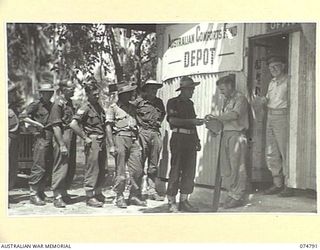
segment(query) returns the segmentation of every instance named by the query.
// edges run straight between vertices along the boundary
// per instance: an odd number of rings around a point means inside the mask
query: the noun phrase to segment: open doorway
[[[276,34],[278,35],[273,35],[254,37],[249,40],[248,89],[250,96],[255,95],[265,96],[267,92],[269,84],[272,78],[267,65],[267,58],[271,55],[279,55],[285,58],[288,63],[289,43],[289,34]],[[266,133],[266,129],[267,111],[265,106],[256,104],[251,106],[249,119],[250,127],[248,135],[249,140],[248,165],[248,174],[252,184],[257,184],[264,187],[268,185],[272,182],[271,174],[267,168],[265,157]]]

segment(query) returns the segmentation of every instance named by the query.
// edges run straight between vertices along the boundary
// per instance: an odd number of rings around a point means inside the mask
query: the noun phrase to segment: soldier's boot
[[[188,200],[188,194],[180,194],[180,200],[178,209],[179,211],[188,212],[199,212],[199,209],[191,205]]]
[[[156,192],[155,192],[149,195],[149,197],[150,200],[160,201],[164,201],[165,199],[165,197],[160,195]]]
[[[122,208],[127,208],[127,205],[123,195],[117,195],[116,202],[117,203],[115,203],[117,207]]]
[[[106,199],[106,197],[101,193],[97,194],[96,193],[95,197],[98,201],[104,203]]]
[[[39,190],[38,195],[41,199],[42,200],[49,203],[53,203],[54,198],[52,197],[47,196],[44,192],[45,191],[40,191]]]
[[[283,190],[277,195],[280,197],[290,197],[294,196],[294,191],[293,189],[286,186],[285,186]]]
[[[129,205],[142,206],[144,207],[147,206],[147,202],[140,199],[136,196],[131,196],[129,199]]]
[[[72,204],[73,202],[73,200],[70,195],[66,195],[62,197],[63,201],[67,204]]]
[[[86,202],[87,206],[96,207],[98,208],[103,207],[103,203],[99,201],[94,197],[88,197]]]
[[[231,197],[230,197],[227,202],[225,202],[223,207],[225,208],[223,209],[228,209],[233,208],[240,207],[244,205],[243,201],[241,199],[237,200]]]
[[[60,198],[55,198],[53,202],[53,205],[57,208],[64,208],[66,207],[66,203],[63,201],[62,197],[58,197]]]
[[[30,198],[30,203],[37,206],[42,206],[46,205],[46,202],[41,199],[38,194],[34,195],[31,195]]]
[[[167,195],[168,203],[168,212],[171,213],[178,213],[178,208],[176,202],[176,198],[175,196],[171,196]]]

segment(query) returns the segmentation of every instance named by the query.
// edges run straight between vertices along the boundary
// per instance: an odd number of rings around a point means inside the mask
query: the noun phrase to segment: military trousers
[[[287,182],[289,174],[287,162],[287,156],[288,134],[287,135],[288,127],[287,114],[272,114],[268,113],[266,132],[266,161],[268,168],[272,173],[273,181],[275,186],[280,187]]]
[[[130,182],[130,196],[139,196],[142,194],[140,193],[141,179],[143,174],[142,157],[142,149],[138,139],[134,137],[115,134],[115,146],[117,151],[116,158],[116,178],[115,183],[114,190],[118,195],[122,195],[125,190],[126,184],[126,180]],[[130,177],[126,176],[127,171]]]
[[[194,183],[196,164],[196,156],[197,152],[196,149],[196,145],[197,139],[195,134],[183,134],[173,132],[170,140],[171,160],[171,166],[168,183],[167,192],[166,192],[168,196],[176,196],[180,188],[180,194],[191,194],[194,189]]]
[[[106,145],[105,138],[99,138],[95,135],[88,136],[93,140],[90,144],[85,145],[85,149],[86,163],[84,179],[84,188],[86,192],[86,197],[92,197],[98,194],[101,194],[105,179],[105,175],[106,153]]]
[[[149,194],[153,194],[156,193],[155,179],[157,178],[159,165],[158,167],[160,154],[162,147],[162,143],[161,136],[160,132],[154,130],[141,128],[139,131],[139,136],[142,148],[142,159],[144,171],[144,174],[147,175],[147,183]],[[146,162],[147,160],[147,165],[145,166]],[[144,192],[144,190],[141,191]]]
[[[246,189],[247,176],[246,167],[247,141],[246,136],[242,132],[238,131],[224,131],[221,143],[220,152],[220,163],[222,180],[222,184],[228,192],[228,196],[232,197],[233,199],[240,200],[244,196]]]
[[[40,134],[36,134],[35,137],[33,156],[33,164],[31,170],[29,181],[30,190],[30,194],[33,195],[37,194],[40,191],[44,191],[48,179],[51,175],[52,171],[53,155],[53,147],[52,143],[53,135],[52,131],[47,131],[43,130]]]
[[[9,190],[13,188],[16,182],[17,178],[18,165],[19,151],[19,135],[15,133],[11,133],[9,132],[9,176]]]
[[[63,131],[63,140],[67,148],[68,154],[62,154],[60,150],[60,146],[55,137],[53,141],[53,153],[54,159],[53,163],[52,180],[52,189],[56,198],[67,195],[67,191],[70,187],[72,183],[74,177],[76,165],[76,136],[72,129],[68,128]]]

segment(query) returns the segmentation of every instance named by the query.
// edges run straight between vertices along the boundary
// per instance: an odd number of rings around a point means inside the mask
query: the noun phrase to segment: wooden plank
[[[298,48],[300,47],[300,32],[296,32],[289,35],[289,40],[289,73],[288,71],[289,77],[289,98],[290,102],[289,121],[289,151],[288,156],[289,172],[289,176],[288,185],[291,187],[297,187],[296,179],[297,157],[297,150],[298,122],[298,118],[299,96],[299,52]]]

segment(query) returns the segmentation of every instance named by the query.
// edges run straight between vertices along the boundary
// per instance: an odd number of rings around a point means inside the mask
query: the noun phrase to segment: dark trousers
[[[179,188],[181,194],[192,194],[194,187],[194,183],[196,163],[196,140],[195,135],[172,133],[172,136],[170,140],[171,160],[171,168],[169,176],[167,191],[167,195],[172,196],[176,196]]]
[[[139,136],[142,148],[142,160],[143,164],[144,172],[147,176],[147,184],[149,191],[150,195],[151,194],[156,192],[155,181],[156,178],[158,173],[158,167],[160,153],[162,148],[162,144],[160,132],[149,129],[145,129],[141,128],[139,131]],[[146,168],[145,169],[145,164],[146,160],[148,160]],[[144,190],[141,191],[144,192]]]
[[[52,143],[53,133],[50,131],[43,131],[39,134],[35,135],[35,139],[33,157],[33,165],[31,169],[31,172],[29,180],[30,190],[31,195],[35,195],[40,191],[44,191],[47,182],[52,172],[53,154],[53,148]]]
[[[14,133],[9,133],[9,190],[13,188],[16,182],[17,176],[18,165],[19,149],[19,135]]]
[[[105,173],[106,151],[106,144],[105,139],[99,139],[93,135],[89,137],[93,140],[90,144],[85,146],[86,164],[84,179],[84,188],[86,192],[87,197],[92,197],[97,194],[101,194],[103,185],[105,180]]]
[[[126,167],[127,165],[131,185],[130,196],[140,196],[140,190],[141,180],[143,172],[142,161],[142,151],[141,146],[138,139],[129,136],[115,135],[115,146],[117,150],[116,161],[116,178],[114,190],[118,195],[122,195],[125,189],[126,183]]]
[[[54,137],[53,144],[53,152],[54,158],[52,176],[52,188],[55,197],[64,196],[67,194],[67,191],[70,187],[74,177],[76,164],[76,136],[71,129],[66,129],[63,133],[63,139],[66,145],[69,154],[65,155],[61,154],[60,147],[58,143]]]

